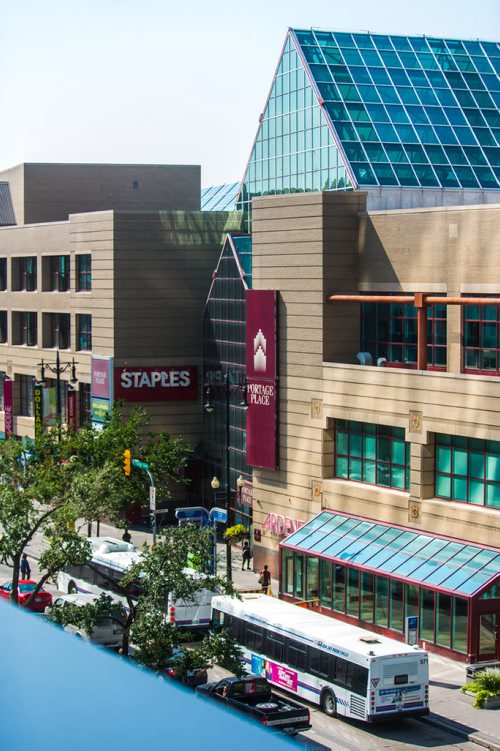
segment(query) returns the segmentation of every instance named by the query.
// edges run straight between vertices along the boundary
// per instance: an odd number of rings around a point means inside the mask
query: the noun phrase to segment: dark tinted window
[[[290,666],[300,670],[306,670],[306,648],[298,642],[292,640],[288,640],[287,647],[287,654],[286,661]]]

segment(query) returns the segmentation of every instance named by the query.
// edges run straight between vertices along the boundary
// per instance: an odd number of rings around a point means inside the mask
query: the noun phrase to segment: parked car
[[[52,595],[42,588],[31,601],[27,607],[30,611],[43,613],[46,607],[52,603]],[[24,606],[32,593],[37,587],[37,583],[32,580],[20,580],[18,583],[18,601],[19,605]],[[12,592],[12,582],[5,582],[0,588],[0,597],[4,599],[10,599]]]
[[[65,631],[85,640],[103,646],[116,649],[121,647],[126,616],[125,609],[118,604],[112,611],[100,613],[94,625],[90,635],[80,626],[69,624],[64,627]],[[92,604],[99,599],[96,595],[90,594],[72,593],[57,597],[45,610],[45,614],[49,619],[53,618],[54,607],[66,607],[73,605],[82,607],[88,604]]]
[[[181,655],[182,649],[180,648],[174,648],[174,655],[170,661],[165,671],[165,674],[193,688],[197,687],[208,682],[208,672],[206,668],[198,668],[194,667],[181,676],[177,674],[175,669],[176,661],[176,656]]]
[[[239,678],[233,677],[225,678],[217,682],[211,682],[196,688],[200,695],[213,698],[223,704],[245,713],[264,725],[291,735],[310,728],[310,714],[308,709],[289,700],[285,700],[272,691],[270,685],[265,678],[252,674]]]

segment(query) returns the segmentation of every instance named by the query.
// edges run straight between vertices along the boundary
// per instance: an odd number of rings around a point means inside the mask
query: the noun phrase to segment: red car
[[[45,590],[41,589],[31,601],[28,607],[29,610],[43,613],[46,607],[52,604],[52,595]],[[37,583],[31,580],[20,580],[18,583],[18,599],[19,605],[24,606],[31,594],[36,589]],[[0,587],[0,598],[7,599],[11,599],[12,587],[12,582],[7,582]]]

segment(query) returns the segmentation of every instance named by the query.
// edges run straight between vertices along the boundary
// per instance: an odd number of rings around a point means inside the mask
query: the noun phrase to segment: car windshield
[[[19,587],[19,591],[22,593],[29,593],[34,591],[36,587],[36,584],[29,584],[25,583],[27,584],[20,584]]]

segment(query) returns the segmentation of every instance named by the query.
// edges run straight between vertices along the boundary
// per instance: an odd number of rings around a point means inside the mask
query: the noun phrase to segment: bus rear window
[[[406,674],[402,674],[400,675],[395,675],[394,678],[394,684],[396,685],[407,684],[408,682],[408,675]]]

